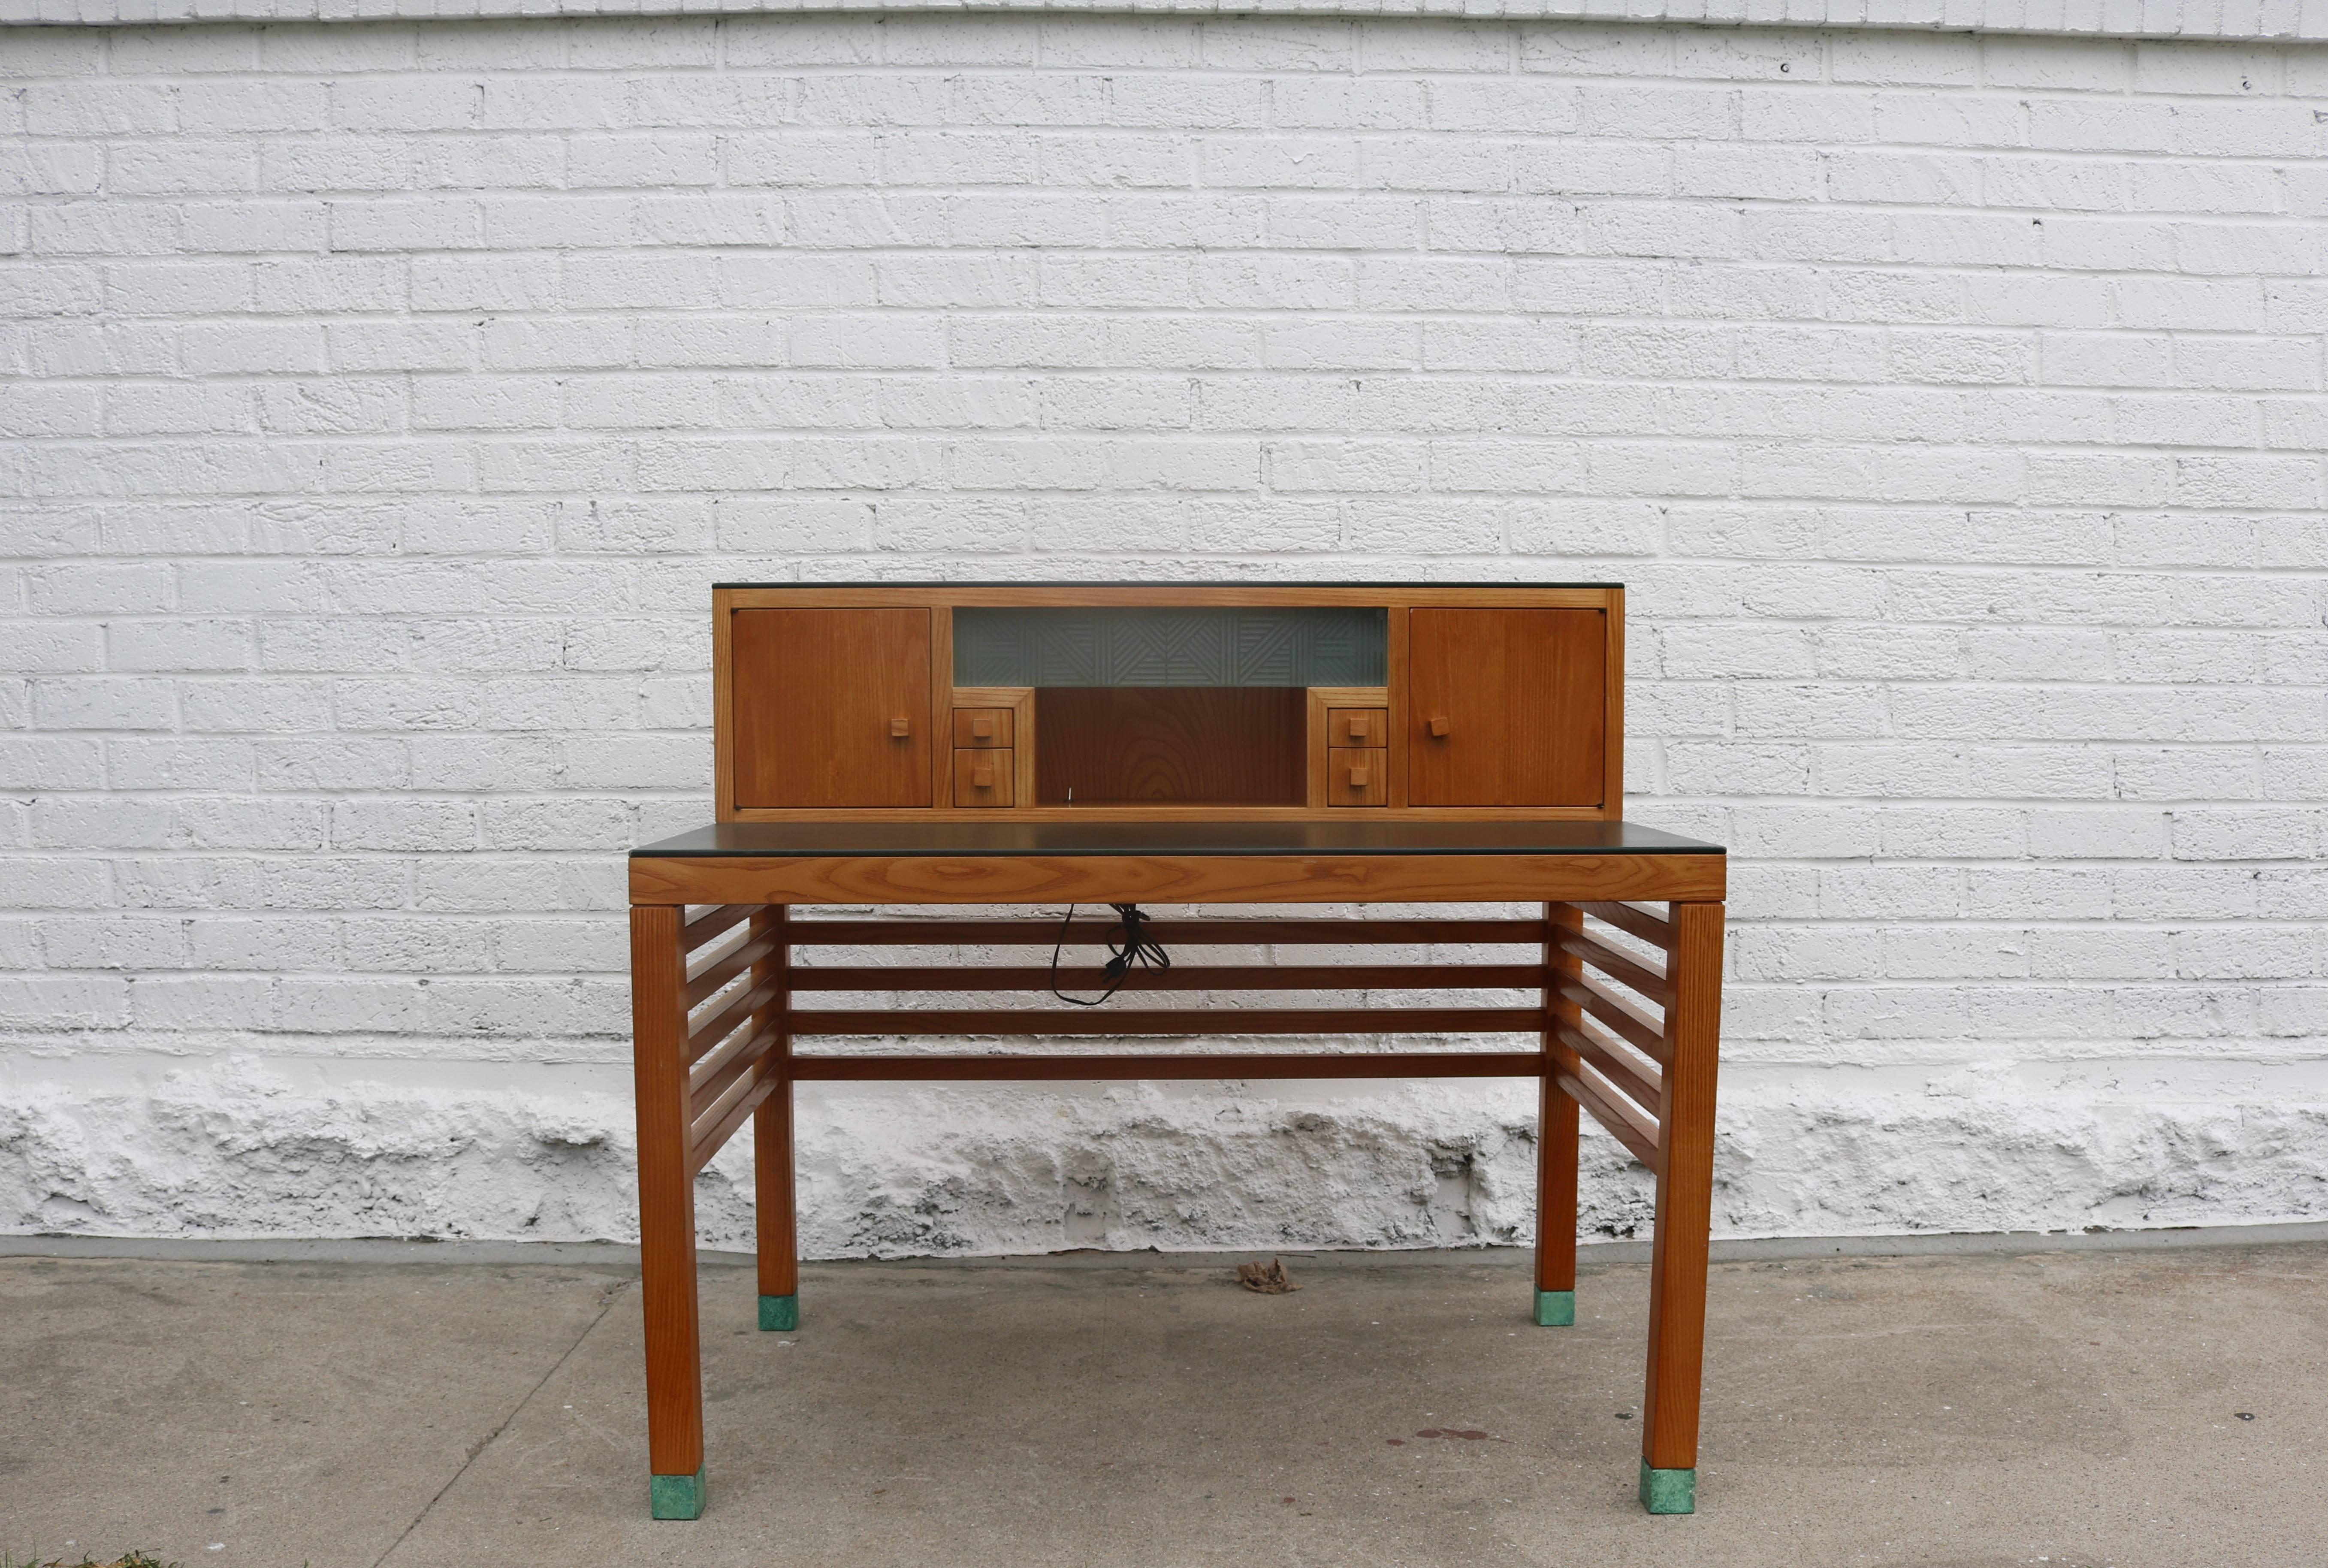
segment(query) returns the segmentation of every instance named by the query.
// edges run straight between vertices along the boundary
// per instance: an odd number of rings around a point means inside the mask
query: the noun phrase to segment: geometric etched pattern
[[[1085,608],[961,608],[954,611],[954,678],[957,685],[1044,687],[1255,687],[1379,686],[1386,684],[1387,611],[1366,607]]]

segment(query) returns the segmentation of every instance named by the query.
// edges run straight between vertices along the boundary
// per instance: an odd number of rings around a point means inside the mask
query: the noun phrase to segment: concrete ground
[[[1647,1518],[1633,1501],[1647,1288],[1639,1263],[1588,1264],[1574,1329],[1534,1329],[1524,1268],[1478,1256],[1287,1258],[1300,1291],[1265,1298],[1235,1288],[1227,1262],[815,1265],[805,1270],[800,1331],[760,1334],[747,1269],[703,1270],[710,1509],[697,1522],[647,1518],[639,1292],[627,1265],[0,1258],[0,1563],[142,1550],[189,1567],[611,1563],[1018,1565],[1904,1564],[2328,1564],[2328,1244],[2200,1250],[1732,1262],[1714,1267],[1698,1514]]]

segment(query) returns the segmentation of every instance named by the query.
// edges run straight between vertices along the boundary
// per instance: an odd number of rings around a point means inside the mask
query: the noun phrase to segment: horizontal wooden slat
[[[1284,990],[1535,989],[1543,983],[1541,965],[1353,965],[1312,966],[1176,966],[1168,970],[1136,968],[1126,978],[1121,991]],[[1054,979],[1047,966],[937,967],[795,967],[789,973],[793,991],[1047,991]],[[1061,968],[1056,976],[1060,988],[1072,991],[1101,991],[1110,981],[1098,967]]]
[[[1169,945],[1229,945],[1251,944],[1335,944],[1475,943],[1536,944],[1543,940],[1543,924],[1536,920],[1468,919],[1150,919],[1143,925],[1153,939]],[[1000,919],[896,920],[794,919],[788,927],[794,945],[1051,944],[1060,939],[1059,921]],[[1118,933],[1115,921],[1093,919],[1070,922],[1065,939],[1069,945],[1104,943]]]
[[[699,1121],[691,1128],[689,1169],[690,1178],[700,1170],[761,1103],[787,1081],[783,1077],[764,1075],[742,1080],[731,1092],[727,1105],[716,1109],[708,1121]]]
[[[1637,1006],[1586,979],[1573,978],[1561,981],[1557,989],[1560,996],[1574,1003],[1662,1066],[1669,1059],[1659,1021]]]
[[[780,1031],[764,1027],[738,1031],[702,1059],[691,1072],[690,1081],[690,1113],[691,1120],[706,1112],[736,1079],[768,1053],[782,1038]]]
[[[719,1119],[732,1109],[736,1102],[748,1095],[756,1082],[756,1076],[745,1075],[738,1081],[731,1081],[724,1094],[709,1098],[707,1102],[690,1103],[690,1147],[699,1145],[708,1132],[716,1126]]]
[[[750,916],[761,906],[755,904],[725,904],[718,906],[685,923],[680,930],[681,950],[683,953],[690,953]]]
[[[788,1016],[793,1036],[1062,1036],[1455,1033],[1535,1033],[1542,1030],[1544,1015],[1540,1008],[1284,1009],[1189,1009],[1145,1010],[1108,1008],[1071,1010],[1051,1009],[1039,1010],[963,1009],[793,1010]]]
[[[1667,920],[1623,903],[1594,902],[1576,905],[1583,913],[1670,953],[1673,944],[1673,928]]]
[[[773,981],[755,985],[726,1003],[717,1012],[690,1027],[688,1049],[690,1062],[697,1060],[717,1042],[736,1029],[751,1014],[780,994],[783,986]]]
[[[1662,1004],[1669,992],[1662,966],[1652,966],[1649,961],[1634,959],[1584,935],[1567,931],[1558,937],[1557,945],[1619,982]]]
[[[1575,1074],[1562,1071],[1554,1078],[1559,1087],[1575,1099],[1638,1160],[1654,1171],[1659,1167],[1659,1158],[1655,1125],[1643,1117],[1629,1102],[1608,1087],[1604,1080],[1588,1069]]]
[[[1593,1066],[1654,1119],[1658,1103],[1658,1083],[1657,1075],[1631,1059],[1621,1049],[1591,1030],[1563,1023],[1554,1030],[1558,1038]]]
[[[1042,1056],[790,1056],[784,1060],[786,1075],[802,1081],[1125,1081],[1344,1078],[1536,1077],[1544,1070],[1544,1056],[1531,1052],[1244,1053],[1213,1055],[1106,1054]]]
[[[718,960],[688,981],[686,991],[687,1006],[691,1009],[714,994],[756,962],[775,951],[777,944],[774,938],[763,936],[747,942]]]

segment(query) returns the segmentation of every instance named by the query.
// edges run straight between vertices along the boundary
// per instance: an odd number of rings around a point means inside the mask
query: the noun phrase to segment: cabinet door
[[[737,610],[731,617],[736,800],[738,807],[790,808],[928,807],[933,797],[931,612],[923,608]]]
[[[1410,803],[1419,806],[1599,806],[1603,798],[1606,701],[1606,624],[1604,612],[1592,609],[1416,609],[1411,612],[1409,637],[1408,746]]]

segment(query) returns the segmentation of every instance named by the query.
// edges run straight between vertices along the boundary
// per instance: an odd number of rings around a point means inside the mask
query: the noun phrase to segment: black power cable
[[[1089,999],[1069,996],[1060,991],[1058,972],[1061,953],[1076,906],[1071,904],[1063,919],[1050,965],[1050,991],[1056,999],[1077,1006],[1096,1007],[1110,1000],[1122,986],[1135,962],[1162,971],[1171,967],[1171,957],[1159,943],[1148,934],[1145,916],[1136,904],[1112,904],[1120,919],[1115,933],[1108,940],[1111,954],[1103,970],[1110,983],[1100,997]]]

